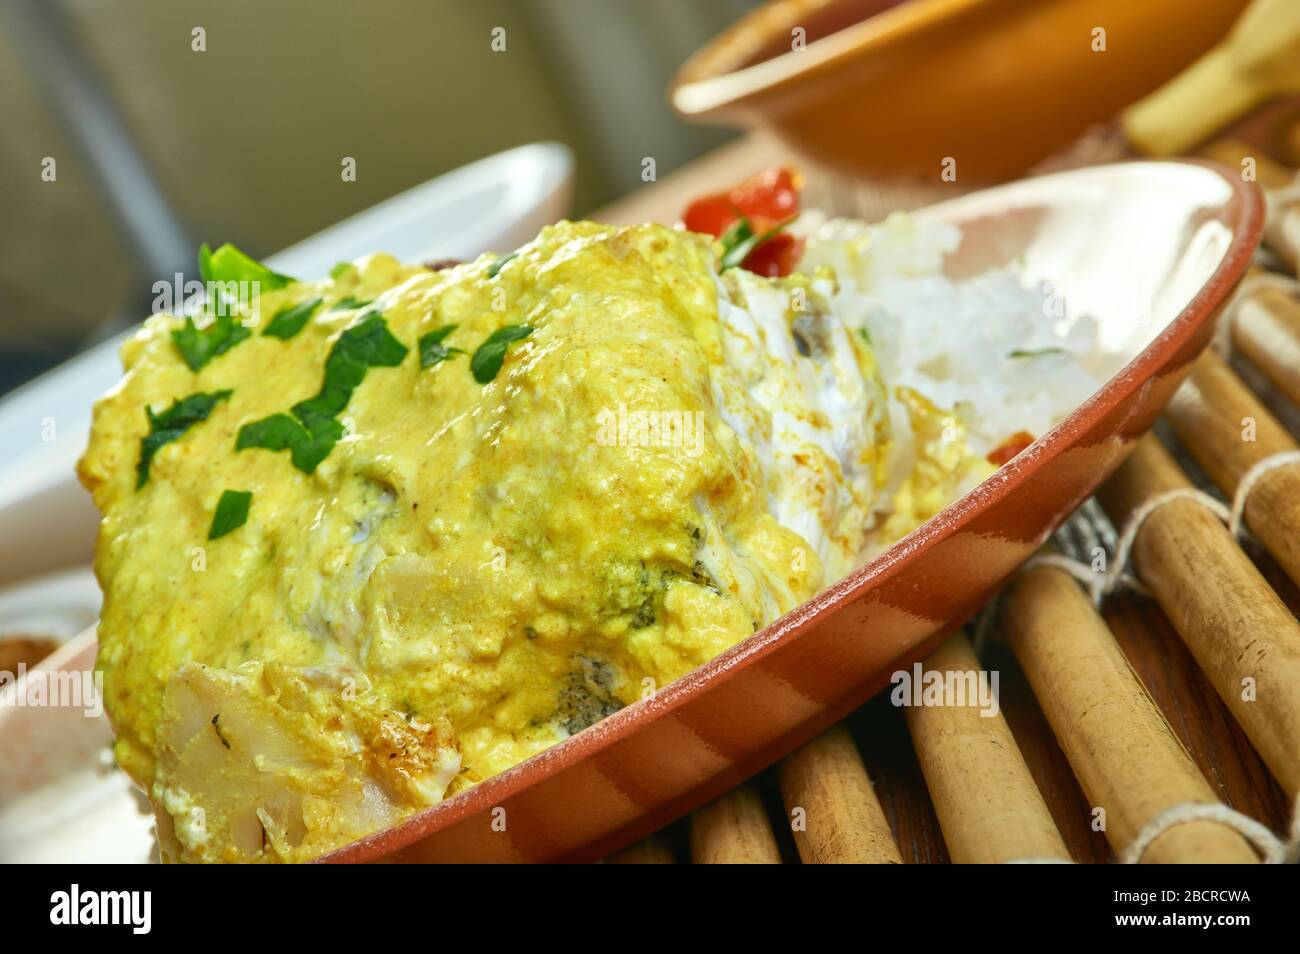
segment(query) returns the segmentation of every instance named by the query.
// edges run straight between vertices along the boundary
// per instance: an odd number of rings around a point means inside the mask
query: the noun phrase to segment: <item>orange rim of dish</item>
[[[745,16],[690,57],[676,75],[670,93],[670,102],[680,114],[699,117],[725,106],[739,104],[781,84],[822,74],[893,42],[911,37],[937,23],[1007,0],[905,0],[812,42],[803,51],[790,50],[753,63],[754,58],[771,46],[773,39],[801,25],[800,20],[835,6],[838,0],[781,0]]]

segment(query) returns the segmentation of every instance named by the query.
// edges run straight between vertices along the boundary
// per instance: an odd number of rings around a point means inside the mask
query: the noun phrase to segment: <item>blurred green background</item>
[[[102,109],[116,117],[188,243],[233,241],[259,257],[281,249],[361,209],[472,160],[523,143],[546,139],[567,143],[577,156],[575,213],[581,214],[640,186],[641,158],[654,156],[659,176],[724,140],[727,133],[683,124],[667,106],[664,92],[679,63],[719,30],[757,4],[756,0],[5,0],[0,5],[0,267],[0,393],[63,359],[142,313],[154,278],[122,230],[112,199],[73,131],[76,122],[60,104],[69,76],[79,75],[100,99],[72,110],[92,125]],[[358,181],[345,184],[338,172],[343,155],[357,158]],[[491,30],[505,27],[507,52],[491,51]],[[41,181],[44,157],[57,158],[57,181]],[[206,30],[206,52],[191,50],[193,28]]]

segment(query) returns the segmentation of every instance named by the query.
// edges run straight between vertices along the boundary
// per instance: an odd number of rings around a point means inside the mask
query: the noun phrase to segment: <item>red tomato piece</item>
[[[799,213],[802,178],[796,170],[788,167],[772,167],[741,182],[729,190],[700,198],[690,204],[683,215],[683,223],[688,230],[720,237],[741,217],[747,218],[753,234],[764,235]],[[781,277],[792,272],[802,252],[803,241],[781,231],[763,241],[740,264],[746,270],[769,277]]]
[[[741,262],[741,267],[753,273],[768,277],[781,277],[791,274],[803,250],[803,241],[790,234],[782,232],[761,243]]]
[[[769,222],[783,221],[797,214],[800,209],[799,195],[802,185],[801,177],[792,169],[787,167],[772,167],[762,173],[745,180],[732,189],[730,193],[731,202],[744,214],[753,219],[763,219]]]
[[[1019,431],[1005,440],[996,448],[987,455],[987,460],[996,466],[1002,466],[1018,455],[1031,445],[1035,439],[1033,435],[1025,431]]]
[[[687,229],[720,237],[735,220],[742,216],[749,218],[753,231],[763,233],[776,224],[798,214],[800,209],[799,194],[802,187],[802,177],[790,167],[773,167],[741,182],[729,190],[700,198],[690,204],[683,215],[683,222]]]
[[[736,211],[725,194],[696,199],[687,209],[683,216],[683,223],[689,231],[720,237],[737,217]]]

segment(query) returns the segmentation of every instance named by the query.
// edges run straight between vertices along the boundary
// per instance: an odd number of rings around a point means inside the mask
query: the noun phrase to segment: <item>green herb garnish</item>
[[[454,355],[465,353],[462,349],[446,346],[442,343],[445,338],[459,326],[456,325],[446,325],[433,330],[420,337],[418,341],[420,357],[420,365],[422,369],[428,368],[448,359]]]
[[[518,252],[513,252],[504,255],[498,256],[489,268],[487,274],[488,279],[495,278],[506,264],[518,257]]]
[[[735,219],[732,223],[719,238],[724,248],[724,261],[730,252],[744,242],[753,237],[754,233],[747,217],[742,215]]]
[[[299,304],[284,308],[277,312],[261,334],[287,340],[298,334],[309,320],[322,302],[322,298],[314,298]]]
[[[204,282],[258,282],[263,290],[271,290],[283,287],[296,281],[296,279],[273,271],[229,243],[224,244],[213,252],[205,242],[200,247],[198,260],[200,275]]]
[[[353,296],[349,295],[340,299],[331,306],[330,311],[334,312],[361,308],[372,303],[372,300],[361,300]]]
[[[293,465],[305,473],[312,473],[344,434],[344,427],[336,418],[346,407],[353,393],[371,367],[395,367],[401,363],[409,349],[393,337],[380,313],[372,311],[348,329],[336,340],[327,357],[323,384],[317,395],[294,405],[289,414],[279,413],[244,425],[237,436],[236,449],[255,447],[275,451],[290,450]]]
[[[1033,350],[1014,350],[1008,353],[1008,357],[1014,359],[1031,358],[1053,354],[1062,354],[1066,351],[1060,347],[1045,347],[1045,348]]]
[[[278,413],[243,426],[237,436],[236,449],[261,448],[273,451],[290,450],[292,466],[309,475],[329,454],[344,432],[344,426],[332,417],[312,417],[308,426],[288,414]]]
[[[864,325],[863,327],[859,327],[858,332],[863,341],[869,346],[873,346],[872,340],[868,330]]]
[[[497,329],[477,348],[471,359],[471,370],[476,381],[481,384],[486,384],[494,380],[502,365],[509,344],[527,337],[534,329],[528,326],[510,325]]]
[[[152,459],[165,444],[178,439],[193,425],[206,420],[217,403],[228,398],[232,392],[228,390],[211,392],[200,392],[175,401],[168,409],[156,415],[149,407],[145,407],[151,431],[141,440],[140,456],[137,465],[137,490],[147,482]]]
[[[208,535],[208,540],[215,540],[242,526],[247,520],[252,495],[251,491],[238,491],[226,489],[219,500]]]
[[[200,247],[198,258],[199,271],[208,293],[209,302],[218,314],[229,314],[232,301],[249,300],[262,291],[277,289],[297,281],[290,277],[273,271],[229,243],[224,244],[213,252],[205,242]]]
[[[337,410],[341,411],[350,399],[352,390],[362,382],[368,367],[396,367],[410,350],[391,334],[380,312],[372,310],[341,334],[332,347],[326,361],[324,382],[320,394],[315,400],[325,400],[329,403],[337,403]]]
[[[351,262],[342,261],[335,264],[330,270],[329,274],[330,278],[336,281],[345,275],[351,272],[355,267]]]
[[[184,326],[171,332],[172,339],[177,349],[191,370],[197,372],[214,358],[222,354],[250,336],[250,330],[228,314],[218,314],[208,325],[201,329],[196,326],[192,317],[187,317]]]
[[[745,259],[760,246],[777,235],[792,221],[793,217],[777,224],[764,233],[756,234],[748,218],[740,215],[720,238],[724,250],[720,266],[721,270],[741,266]]]

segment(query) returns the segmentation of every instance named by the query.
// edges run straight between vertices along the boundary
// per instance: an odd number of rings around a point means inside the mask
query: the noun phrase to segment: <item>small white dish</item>
[[[102,595],[91,568],[82,566],[49,574],[0,589],[0,640],[14,634],[48,638],[65,642],[97,622],[102,602]]]

